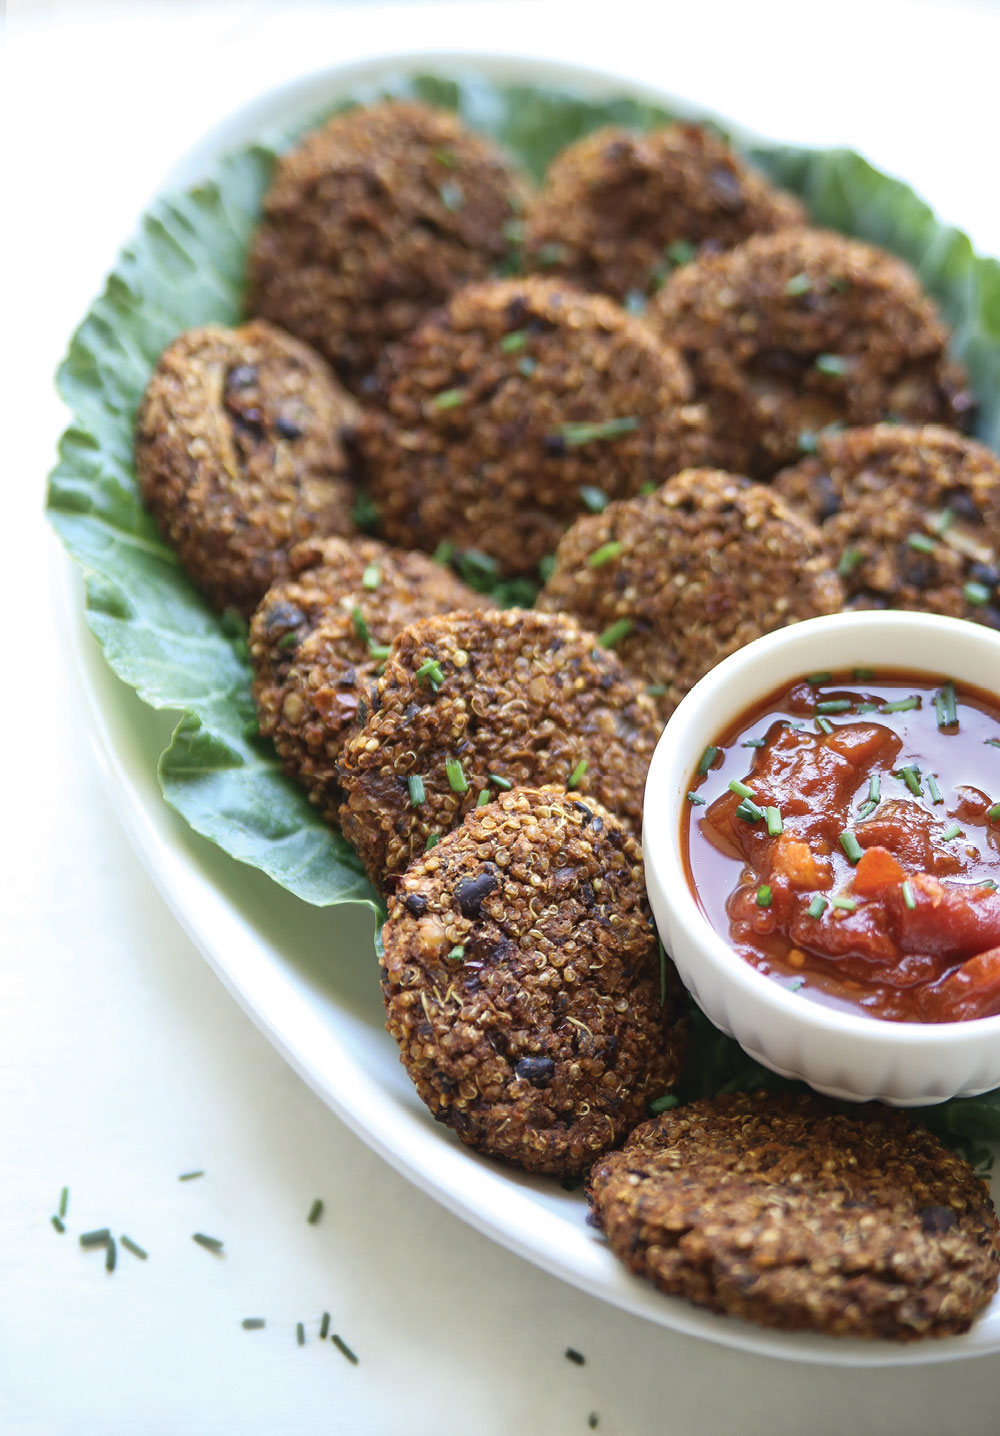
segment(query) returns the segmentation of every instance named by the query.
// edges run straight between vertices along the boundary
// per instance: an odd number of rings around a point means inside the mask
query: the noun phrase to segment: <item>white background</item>
[[[10,3],[0,94],[4,143],[2,373],[3,579],[3,907],[0,974],[0,1431],[21,1433],[406,1433],[410,1436],[552,1436],[586,1432],[593,1411],[605,1436],[905,1432],[907,1436],[994,1435],[1000,1425],[1000,1358],[886,1372],[798,1366],[740,1354],[669,1333],[597,1303],[502,1251],[436,1206],[366,1150],[291,1073],[232,1002],[172,918],[126,843],[92,752],[61,592],[64,563],[39,514],[62,416],[50,379],[68,337],[160,177],[204,129],[254,93],[301,70],[394,48],[519,48],[629,71],[786,138],[852,144],[912,181],[986,250],[1000,254],[1000,204],[995,180],[1000,19],[992,7],[906,3],[807,5],[534,4],[470,6],[81,5]],[[113,1277],[76,1243],[79,1231],[108,1224],[150,1249],[145,1265],[123,1251]],[[362,1359],[356,1369],[314,1335],[323,1309]],[[66,1236],[48,1225],[64,1183],[72,1188]],[[196,1228],[226,1239],[221,1262],[188,1240]],[[320,1225],[304,1222],[314,1196],[327,1204]],[[243,1332],[242,1317],[266,1316],[265,1331]],[[181,1185],[177,1173],[199,1166],[207,1176]],[[307,1323],[308,1345],[295,1346],[295,1321]],[[587,1356],[582,1368],[564,1359],[567,1345]]]

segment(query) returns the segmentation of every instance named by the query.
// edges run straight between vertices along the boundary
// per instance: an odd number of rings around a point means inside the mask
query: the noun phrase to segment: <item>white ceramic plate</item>
[[[479,1158],[428,1116],[401,1067],[394,1042],[385,1031],[368,915],[363,909],[314,910],[198,837],[164,804],[156,780],[156,763],[172,729],[169,716],[149,710],[111,673],[82,619],[82,591],[74,575],[68,600],[74,612],[82,676],[91,706],[98,752],[134,846],[166,900],[234,997],[297,1072],[350,1127],[391,1164],[457,1215],[512,1250],[597,1297],[673,1329],[761,1354],[839,1365],[889,1365],[953,1359],[1000,1350],[1000,1300],[965,1336],[901,1347],[775,1332],[698,1310],[629,1276],[586,1222],[586,1200],[551,1181],[519,1175]],[[358,84],[409,68],[432,74],[474,68],[496,79],[571,87],[592,96],[626,94],[684,109],[669,97],[616,76],[536,60],[448,54],[402,57],[326,70],[287,84],[241,108],[196,145],[170,172],[166,190],[194,183],[218,156],[274,126],[312,114]],[[722,122],[739,133],[740,126],[726,115]]]

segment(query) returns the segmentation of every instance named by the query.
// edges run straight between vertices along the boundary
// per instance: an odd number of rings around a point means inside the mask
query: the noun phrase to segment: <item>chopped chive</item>
[[[595,422],[568,422],[560,426],[553,437],[561,439],[567,446],[577,446],[600,440],[613,439],[639,429],[640,419],[635,416],[626,416]]]
[[[861,550],[853,546],[848,546],[842,553],[837,565],[838,576],[845,578],[851,575],[862,561],[864,556]]]
[[[750,799],[744,799],[738,806],[735,811],[737,817],[744,821],[751,822],[755,822],[763,820],[765,816],[764,810]]]
[[[874,679],[875,675],[874,670],[864,667],[855,667],[852,671],[853,678],[858,681],[869,681]]]
[[[106,1272],[113,1273],[116,1268],[117,1262],[117,1246],[114,1238],[110,1236],[106,1245],[105,1268]]]
[[[988,604],[992,596],[992,590],[987,586],[981,583],[970,581],[963,586],[963,594],[967,602],[974,606],[982,606]]]
[[[806,274],[801,272],[791,277],[786,283],[784,291],[788,297],[797,297],[812,291],[812,279]]]
[[[529,355],[522,355],[519,359],[517,365],[518,372],[524,377],[530,377],[536,372],[537,366],[537,361]]]
[[[783,822],[779,807],[773,806],[768,806],[765,810],[765,815],[768,834],[773,837],[781,835],[783,831]]]
[[[660,1005],[663,1006],[666,1000],[667,984],[667,965],[666,951],[661,939],[657,938],[660,982]]]
[[[690,804],[698,806],[706,805],[706,800],[694,791],[689,791],[687,794],[687,800]]]
[[[880,786],[880,775],[874,774],[870,776],[869,783],[868,800],[876,805],[879,803],[881,795]]]
[[[668,259],[674,266],[680,266],[689,263],[695,259],[697,254],[697,248],[690,240],[679,239],[670,242],[667,246],[665,252]]]
[[[390,645],[380,645],[370,642],[369,645],[369,652],[372,659],[377,662],[385,663],[389,656],[390,652]]]
[[[814,362],[814,366],[819,372],[829,376],[841,376],[845,374],[849,366],[849,360],[842,355],[824,353],[817,356]]]
[[[805,985],[805,979],[801,977],[791,980],[787,985],[787,990],[794,993],[799,991]]]
[[[59,1218],[65,1218],[68,1209],[69,1191],[68,1187],[61,1188],[58,1210]]]
[[[1000,803],[996,803],[987,810],[987,817],[989,821],[994,822],[1000,821]]]
[[[765,909],[770,907],[772,902],[772,889],[770,885],[763,884],[758,887],[756,895],[756,905],[761,908]]]
[[[494,773],[488,773],[487,776],[489,782],[494,786],[504,791],[510,791],[514,786],[511,780]]]
[[[407,778],[410,807],[418,807],[426,801],[426,792],[423,778],[419,775],[411,775]]]
[[[943,535],[950,528],[954,521],[955,517],[954,511],[947,507],[933,518],[933,528],[938,535]]]
[[[265,1319],[257,1317],[249,1317],[242,1320],[241,1325],[244,1330],[257,1330],[265,1328],[266,1324]]]
[[[556,560],[554,555],[550,554],[545,556],[539,561],[538,568],[538,573],[543,583],[547,583],[551,578],[555,570],[556,564]]]
[[[904,781],[910,792],[916,796],[923,796],[923,792],[920,781],[920,774],[918,769],[911,765],[907,765],[898,771],[896,776]]]
[[[831,901],[834,908],[848,912],[852,912],[856,910],[857,905],[855,901],[844,897],[836,896]]]
[[[53,1215],[51,1218],[51,1224],[58,1233],[64,1233],[66,1229],[63,1220],[57,1215]]]
[[[640,487],[639,492],[639,496],[644,497],[648,496],[655,492],[659,486],[655,481],[645,481]]]
[[[440,835],[434,831],[428,834],[425,845],[425,852],[429,851],[435,847],[440,841]]]
[[[447,411],[460,406],[465,402],[466,394],[463,388],[452,388],[438,393],[431,401],[431,408],[438,411]]]
[[[935,776],[932,774],[927,776],[926,780],[928,789],[933,803],[938,804],[942,803],[943,799]]]
[[[622,618],[612,624],[600,634],[598,641],[601,647],[613,648],[632,631],[633,621],[628,618]]]
[[[998,886],[996,881],[990,878],[983,880],[977,885],[992,891],[996,891]]]
[[[907,879],[901,884],[901,888],[903,900],[906,907],[911,910],[915,909],[916,905],[915,899],[910,881]]]
[[[581,759],[575,766],[569,776],[567,783],[567,789],[571,790],[577,787],[580,782],[587,771],[589,765],[587,759]]]
[[[428,659],[417,669],[415,675],[418,682],[426,682],[434,692],[438,691],[444,680],[443,670],[436,660]]]
[[[941,707],[938,720],[939,726],[953,726],[958,724],[957,701],[955,686],[953,682],[949,681],[942,685],[941,692]]]
[[[911,695],[906,698],[883,703],[878,706],[878,711],[887,714],[908,711],[922,707],[921,698],[917,695]]]
[[[502,353],[513,353],[522,350],[528,342],[528,335],[526,329],[517,329],[509,332],[503,336],[499,346]]]
[[[301,1321],[296,1324],[296,1339],[299,1346],[304,1346],[306,1339],[304,1325]]]
[[[198,1169],[183,1173],[178,1176],[178,1181],[184,1182],[203,1177],[205,1174],[204,1169]]]
[[[667,1111],[679,1106],[679,1099],[673,1093],[660,1096],[649,1101],[647,1105],[648,1111],[655,1116]]]
[[[278,641],[276,645],[277,650],[284,652],[296,647],[299,641],[299,635],[297,631],[293,630],[283,635]]]
[[[819,686],[828,683],[832,680],[832,673],[828,671],[821,671],[806,676],[806,682],[813,686]]]
[[[984,740],[987,745],[995,747],[1000,749],[1000,739],[992,738]]]
[[[148,1259],[148,1252],[130,1238],[124,1234],[119,1237],[120,1244],[127,1250],[138,1258],[144,1261]]]
[[[79,1239],[80,1245],[85,1248],[92,1248],[106,1245],[111,1238],[110,1229],[104,1228],[95,1230],[82,1234]]]
[[[933,554],[936,550],[935,540],[928,535],[917,532],[912,532],[907,537],[907,543],[909,547],[916,551],[926,554]]]
[[[351,1364],[355,1365],[359,1364],[359,1358],[355,1353],[339,1335],[334,1333],[331,1338],[332,1342],[341,1353]]]
[[[450,540],[442,540],[436,547],[432,555],[432,560],[436,563],[444,565],[450,563],[453,559],[455,550],[454,545]]]
[[[225,1243],[220,1239],[197,1232],[192,1235],[192,1240],[206,1249],[216,1254],[221,1254]]]
[[[480,792],[478,797],[476,807],[483,807],[489,804],[492,799],[492,795],[488,786]]]
[[[322,1199],[316,1198],[311,1205],[307,1218],[307,1223],[314,1225],[318,1223],[324,1211],[324,1204]]]
[[[755,797],[754,791],[748,786],[740,780],[733,779],[728,783],[729,790],[740,798],[753,800]]]
[[[870,799],[866,799],[859,808],[858,813],[858,817],[861,822],[865,821],[875,810],[878,805]]]
[[[565,1352],[566,1359],[573,1363],[581,1366],[585,1364],[585,1357],[578,1351],[573,1348],[568,1347]]]
[[[846,712],[852,707],[852,700],[848,699],[832,699],[819,702],[815,705],[815,712],[825,714]]]
[[[580,486],[579,492],[580,498],[586,508],[593,513],[600,513],[606,508],[610,500],[607,494],[598,487],[588,485]]]
[[[705,749],[699,762],[697,771],[700,776],[706,775],[711,768],[720,751],[718,747],[711,745]]]
[[[356,633],[358,637],[366,646],[370,646],[371,640],[369,629],[361,609],[359,605],[354,605],[351,614],[352,622]]]
[[[820,716],[815,719],[817,729],[825,735],[831,735],[834,731],[834,726],[829,719],[823,716]]]
[[[587,562],[590,567],[595,568],[603,566],[621,554],[624,546],[620,540],[612,540],[602,545],[588,556]]]
[[[541,266],[548,267],[561,263],[566,257],[566,246],[557,241],[549,241],[539,246],[536,256],[537,263]]]
[[[850,830],[844,830],[839,836],[840,845],[851,864],[856,865],[863,855],[863,850],[860,845],[855,834]]]
[[[946,828],[941,834],[940,840],[944,842],[951,841],[957,837],[964,835],[959,824],[953,823]]]
[[[857,710],[859,714],[869,714],[877,711],[878,707],[876,703],[869,701],[862,701],[857,704]]]
[[[373,591],[378,589],[380,583],[381,575],[380,566],[376,563],[371,563],[364,570],[362,576],[362,585],[366,590]]]
[[[445,768],[450,788],[455,792],[461,794],[468,792],[469,785],[464,773],[460,760],[450,757],[446,759]]]
[[[816,919],[821,918],[828,905],[827,901],[824,897],[817,895],[812,899],[807,908],[807,913],[809,917]]]
[[[743,741],[740,745],[746,748],[758,749],[766,746],[766,739],[762,737],[758,738],[754,738]]]
[[[803,430],[798,435],[797,442],[800,453],[816,454],[818,447],[818,436],[815,431],[807,430]]]
[[[656,697],[665,696],[668,691],[668,685],[664,684],[651,684],[646,687],[645,691],[648,696]]]
[[[329,1313],[324,1311],[322,1315],[319,1331],[319,1335],[320,1339],[326,1339],[329,1329],[331,1319]]]
[[[465,951],[465,944],[456,944],[451,948],[447,954],[447,959],[451,961],[459,962],[464,959]]]

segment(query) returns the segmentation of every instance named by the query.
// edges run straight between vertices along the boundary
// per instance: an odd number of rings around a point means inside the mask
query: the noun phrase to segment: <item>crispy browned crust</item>
[[[654,704],[615,655],[567,616],[508,609],[489,613],[459,613],[424,620],[403,630],[395,640],[365,722],[343,748],[340,777],[347,796],[339,815],[343,832],[356,847],[372,879],[381,886],[424,854],[429,837],[446,833],[458,825],[490,785],[490,773],[519,785],[566,784],[578,768],[576,788],[584,802],[590,795],[639,832],[645,774],[661,727]],[[469,791],[455,792],[445,771],[448,758],[460,762]],[[410,776],[422,778],[426,797],[413,806],[407,784]],[[440,664],[441,682],[436,692],[431,675],[417,676],[428,662]]]
[[[432,550],[442,541],[488,553],[506,574],[531,574],[575,516],[585,510],[580,488],[597,485],[611,498],[636,493],[648,482],[659,482],[704,453],[703,413],[689,402],[690,378],[677,354],[663,347],[647,328],[602,296],[581,294],[558,282],[531,278],[495,281],[463,289],[383,359],[359,435],[369,486],[379,512],[379,532],[390,542]],[[635,430],[576,444],[566,438],[566,424],[638,419]]]
[[[913,271],[902,261],[873,246],[820,230],[792,227],[774,234],[755,236],[722,255],[700,259],[676,272],[651,303],[646,316],[663,340],[679,348],[693,369],[697,397],[707,404],[713,436],[713,455],[718,466],[763,479],[801,456],[803,438],[831,423],[863,425],[887,418],[954,424],[967,415],[972,403],[964,370],[947,356],[948,333],[933,302],[924,293]]]
[[[664,719],[696,681],[725,656],[762,634],[794,621],[839,610],[844,594],[815,527],[793,510],[769,488],[717,470],[687,470],[649,495],[609,505],[602,513],[577,520],[558,545],[554,570],[538,598],[541,610],[571,612],[582,625],[602,633],[619,620],[632,625],[615,649],[629,668],[664,693],[656,695]]]
[[[249,257],[250,310],[268,317],[314,345],[330,360],[344,381],[356,388],[371,371],[385,344],[407,333],[423,315],[464,282],[486,277],[507,254],[505,226],[526,198],[525,184],[511,162],[488,140],[467,130],[453,114],[410,103],[386,102],[335,116],[279,160]]]
[[[566,147],[552,162],[540,193],[528,204],[525,219],[525,267],[564,277],[588,290],[602,291],[620,300],[654,293],[671,269],[668,247],[676,242],[717,251],[731,247],[751,235],[805,222],[806,214],[798,199],[773,187],[764,177],[748,167],[720,137],[697,125],[675,124],[643,134],[612,126],[601,129]]]
[[[357,405],[341,388],[322,359],[303,344],[260,320],[230,331],[213,325],[184,333],[166,349],[149,381],[137,421],[134,454],[142,497],[194,582],[218,609],[231,606],[248,615],[272,582],[288,571],[287,554],[293,544],[314,534],[353,533],[351,510],[354,493],[341,434],[357,420]]]
[[[291,556],[293,576],[271,587],[255,614],[250,628],[250,652],[256,674],[253,689],[261,733],[273,740],[287,772],[302,782],[326,819],[334,824],[342,797],[335,767],[353,726],[357,708],[381,671],[384,655],[380,652],[409,622],[456,609],[492,609],[494,601],[471,590],[446,569],[421,553],[392,549],[373,539],[340,540],[335,538],[299,544]]]
[[[903,1341],[964,1331],[996,1290],[1000,1255],[997,1222],[986,1186],[966,1162],[902,1112],[870,1104],[843,1115],[835,1105],[812,1095],[760,1093],[708,1098],[665,1114],[635,1130],[624,1149],[597,1162],[590,1176],[589,1199],[617,1257],[665,1291],[685,1296],[696,1304],[772,1327]]]
[[[1000,460],[989,448],[954,431],[936,426],[882,425],[819,435],[816,455],[778,474],[773,487],[817,523],[831,561],[840,566],[850,607],[888,607],[925,610],[971,619],[1000,629]]]
[[[679,1012],[679,984],[670,963],[661,971],[655,934],[645,894],[640,847],[633,837],[599,805],[552,786],[541,790],[515,789],[474,812],[403,876],[384,928],[383,988],[389,1028],[422,1100],[470,1146],[533,1171],[558,1175],[579,1173],[644,1117],[647,1101],[668,1091],[678,1077],[687,1027]]]

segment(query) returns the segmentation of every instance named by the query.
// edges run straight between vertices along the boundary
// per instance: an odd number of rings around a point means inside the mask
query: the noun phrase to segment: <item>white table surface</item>
[[[622,68],[787,137],[853,144],[911,180],[985,249],[1000,254],[1000,207],[994,181],[1000,15],[991,7],[845,2],[835,7],[702,5],[364,6],[69,5],[56,4],[10,4],[0,97],[5,145],[2,348],[5,638],[0,697],[5,766],[0,1054],[0,1432],[60,1436],[64,1433],[407,1433],[411,1436],[559,1436],[587,1432],[593,1411],[605,1436],[905,1432],[908,1436],[995,1433],[1000,1426],[1000,1357],[924,1368],[855,1371],[770,1361],[676,1335],[602,1305],[501,1250],[418,1192],[365,1148],[286,1067],[223,989],[170,914],[124,837],[92,748],[62,595],[64,561],[39,512],[62,416],[50,379],[68,336],[158,180],[200,132],[256,91],[305,67],[395,48],[517,44],[529,24],[540,52]],[[151,1253],[145,1265],[123,1250],[114,1276],[77,1244],[80,1231],[105,1225],[127,1232]],[[361,1358],[355,1368],[314,1335],[323,1309]],[[194,1229],[225,1237],[222,1262],[189,1241]],[[65,1236],[49,1225],[63,1184],[71,1189]],[[315,1196],[326,1202],[319,1225],[304,1220]],[[267,1329],[242,1331],[241,1318],[260,1315]],[[297,1320],[310,1332],[303,1350],[293,1339]],[[586,1355],[583,1367],[564,1358],[567,1345]],[[177,1174],[195,1167],[207,1175],[181,1184]]]

